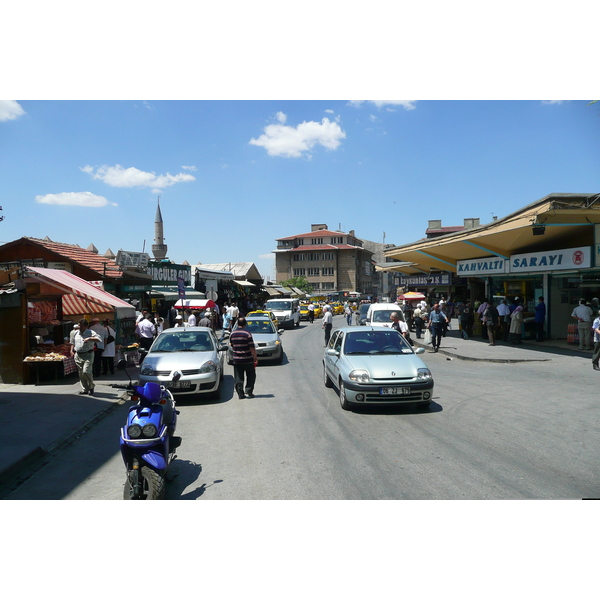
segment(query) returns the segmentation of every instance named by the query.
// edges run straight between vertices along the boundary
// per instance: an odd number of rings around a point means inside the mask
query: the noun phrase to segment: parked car
[[[405,320],[403,312],[399,305],[391,303],[374,303],[369,305],[366,318],[366,325],[383,327],[382,326],[390,327],[391,319],[390,317],[393,312],[397,312],[400,316],[400,320],[404,321]]]
[[[220,386],[223,376],[224,353],[228,347],[219,343],[213,329],[206,327],[167,328],[156,338],[144,359],[139,372],[139,385],[152,382],[167,386],[173,394],[189,395],[196,394],[209,394],[216,398],[220,397]],[[171,384],[174,371],[180,371],[183,376],[175,383]]]
[[[246,330],[252,334],[259,362],[266,361],[274,361],[280,364],[283,360],[284,353],[280,335],[285,331],[282,329],[276,329],[271,319],[257,316],[246,316]],[[231,347],[228,348],[227,359],[228,364],[233,364],[233,353]],[[232,332],[237,328],[237,323]]]
[[[323,370],[324,386],[329,387],[337,386],[341,405],[344,410],[348,410],[359,405],[387,405],[417,403],[426,408],[431,404],[434,384],[432,374],[425,364],[417,355],[424,353],[424,348],[413,349],[399,332],[391,328],[360,326],[339,328],[333,332],[323,358]]]
[[[344,307],[341,303],[337,302],[332,302],[330,306],[332,307],[332,314],[335,315],[339,315],[344,314]]]

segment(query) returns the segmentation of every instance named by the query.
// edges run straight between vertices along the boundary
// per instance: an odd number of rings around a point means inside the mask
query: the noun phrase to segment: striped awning
[[[64,316],[108,313],[116,312],[120,318],[135,316],[135,310],[133,306],[117,297],[68,272],[63,270],[33,267],[27,267],[28,275],[38,280],[49,284],[63,292],[62,298],[63,312]]]

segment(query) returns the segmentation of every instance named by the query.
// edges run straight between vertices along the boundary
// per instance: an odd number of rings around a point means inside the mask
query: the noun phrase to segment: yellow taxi
[[[333,302],[329,305],[332,307],[332,311],[333,315],[339,315],[344,313],[344,308],[342,304],[338,302]]]
[[[279,323],[277,318],[272,311],[256,310],[254,311],[248,312],[246,316],[267,316],[272,320],[275,327],[277,330],[279,327]]]
[[[309,320],[308,309],[308,305],[300,305],[300,320]],[[322,313],[322,308],[317,304],[313,304],[314,310],[314,318],[320,317]]]

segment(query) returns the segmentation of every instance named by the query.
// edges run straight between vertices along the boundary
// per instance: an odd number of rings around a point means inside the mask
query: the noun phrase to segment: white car
[[[213,330],[207,327],[166,328],[154,341],[140,368],[139,375],[139,386],[149,382],[154,382],[168,387],[172,393],[177,395],[208,394],[215,398],[220,398],[220,387],[223,376],[224,353],[228,346],[220,344]],[[182,377],[175,383],[171,383],[174,371],[181,371]]]
[[[389,327],[391,323],[391,314],[395,312],[399,314],[401,321],[405,321],[404,315],[402,309],[397,304],[389,303],[374,303],[369,306],[365,322],[365,325],[369,326],[382,327],[384,326]]]

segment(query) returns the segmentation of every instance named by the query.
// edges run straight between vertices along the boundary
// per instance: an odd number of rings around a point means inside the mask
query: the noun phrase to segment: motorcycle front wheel
[[[165,478],[155,471],[144,465],[141,470],[141,488],[139,497],[134,497],[133,493],[133,489],[129,475],[126,480],[124,487],[123,496],[124,500],[132,500],[136,499],[145,500],[160,500],[164,498],[165,492]]]

